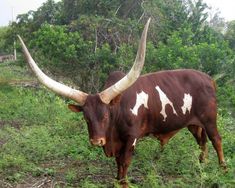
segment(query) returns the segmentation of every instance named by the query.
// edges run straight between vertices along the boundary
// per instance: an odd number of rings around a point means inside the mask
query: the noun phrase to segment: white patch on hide
[[[142,92],[138,94],[138,92],[136,98],[136,103],[134,107],[132,108],[134,109],[130,109],[133,114],[137,116],[139,107],[142,105],[144,105],[145,108],[148,108],[148,104],[147,106],[148,100],[148,96],[149,98],[148,94],[146,94],[143,90]]]
[[[137,139],[135,138],[134,142],[133,142],[132,146],[135,147]]]
[[[174,114],[178,115],[174,108],[173,104],[168,98],[165,93],[161,90],[159,86],[157,86],[155,87],[159,94],[160,99],[162,106],[161,112],[160,112],[163,116],[164,117],[163,121],[165,121],[167,117],[166,110],[165,108],[168,103],[171,107],[172,107],[173,111]]]
[[[186,114],[187,111],[190,113],[192,105],[192,96],[189,94],[184,94],[184,97],[183,101],[184,103],[182,107],[181,107],[183,114]]]

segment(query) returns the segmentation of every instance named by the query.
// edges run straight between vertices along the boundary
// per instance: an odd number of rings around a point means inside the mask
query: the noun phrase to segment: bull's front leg
[[[118,166],[117,180],[119,180],[120,185],[121,183],[122,188],[127,188],[128,186],[127,180],[126,179],[128,168],[131,162],[132,157],[134,149],[137,139],[135,138],[129,138],[127,141],[125,146],[121,149],[119,154],[116,158],[117,168]]]

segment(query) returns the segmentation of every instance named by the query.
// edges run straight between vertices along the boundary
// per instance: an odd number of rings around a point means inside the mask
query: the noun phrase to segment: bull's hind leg
[[[225,162],[222,146],[222,140],[219,134],[217,129],[216,124],[208,123],[206,125],[205,123],[206,132],[213,145],[213,146],[215,149],[216,150],[219,162],[219,164],[223,167],[225,167]]]
[[[196,140],[201,150],[201,153],[199,157],[200,162],[204,162],[208,154],[208,149],[206,144],[207,142],[207,138],[206,131],[202,128],[198,126],[194,125],[189,125],[188,128],[188,130],[192,133]]]
[[[206,110],[203,114],[202,113],[200,118],[205,128],[207,136],[208,136],[212,143],[215,150],[216,150],[219,162],[219,163],[222,167],[226,167],[225,162],[222,146],[222,140],[217,129],[216,122],[217,115],[216,106],[216,101],[214,100],[212,100],[208,102],[208,105]]]

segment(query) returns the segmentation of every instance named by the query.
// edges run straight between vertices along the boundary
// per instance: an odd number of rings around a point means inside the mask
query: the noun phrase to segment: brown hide
[[[211,78],[205,74],[194,70],[177,70],[175,71],[164,71],[141,76],[136,82],[121,95],[120,103],[111,108],[112,120],[112,124],[109,126],[114,126],[118,127],[118,132],[121,131],[122,135],[131,135],[137,138],[150,134],[165,134],[182,128],[188,126],[191,120],[198,121],[198,125],[203,125],[202,117],[208,105],[208,101],[215,101],[215,93]],[[160,113],[162,107],[158,92],[154,87],[159,86],[164,92],[173,104],[178,115],[173,114],[172,108],[168,105],[166,107],[166,112],[167,116],[166,121],[163,121],[163,117]],[[134,116],[130,109],[133,108],[136,102],[136,94],[141,92],[142,90],[149,95],[148,106],[147,110],[142,104],[138,111],[138,115]],[[189,93],[192,97],[192,108],[190,113],[183,114],[181,108],[183,104],[184,93]],[[115,78],[120,79],[124,74],[117,72],[109,77],[107,86],[116,81]],[[214,108],[210,110],[216,112],[216,105]]]
[[[110,107],[111,111],[111,117],[109,131],[107,131],[107,144],[103,147],[107,156],[118,155],[121,147],[128,137],[139,138],[151,134],[157,137],[163,145],[180,129],[188,126],[192,124],[193,125],[201,126],[203,129],[208,119],[216,121],[216,102],[214,85],[212,79],[207,75],[198,71],[192,70],[175,70],[171,71],[164,71],[143,75],[129,88],[120,96],[120,103]],[[160,113],[162,106],[159,95],[155,87],[159,86],[173,104],[176,111],[177,115],[174,114],[171,106],[167,104],[166,109],[167,118],[163,122],[163,117]],[[133,108],[136,102],[136,94],[141,92],[142,90],[149,95],[148,105],[148,109],[141,105],[138,110],[138,115],[136,116],[132,113],[130,109]],[[183,114],[181,107],[182,107],[184,102],[183,99],[185,93],[192,95],[192,107],[190,113]],[[115,72],[109,77],[105,87],[111,85],[124,76],[124,74],[120,72]],[[208,107],[210,112],[208,114]],[[215,105],[211,105],[212,102]]]

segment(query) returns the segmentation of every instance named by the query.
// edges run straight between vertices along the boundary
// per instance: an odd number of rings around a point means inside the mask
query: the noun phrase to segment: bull
[[[50,78],[41,71],[31,56],[22,39],[18,36],[28,63],[34,73],[41,83],[54,92],[58,94],[73,100],[77,104],[71,104],[67,107],[74,112],[83,112],[83,114],[88,126],[89,138],[92,145],[103,147],[105,155],[109,157],[115,157],[118,169],[117,178],[123,187],[128,187],[126,179],[127,171],[130,164],[134,149],[139,139],[148,135],[152,135],[158,139],[163,147],[179,130],[186,127],[192,133],[201,149],[200,160],[204,161],[207,151],[206,141],[208,136],[217,153],[219,164],[223,166],[225,165],[221,139],[216,126],[217,107],[215,87],[214,81],[207,75],[201,72],[194,70],[170,70],[151,73],[140,76],[141,71],[144,63],[145,57],[147,33],[150,21],[149,19],[144,28],[140,41],[135,61],[130,71],[126,74],[117,71],[110,74],[105,84],[103,91],[95,94],[88,94],[82,91],[69,87]]]

